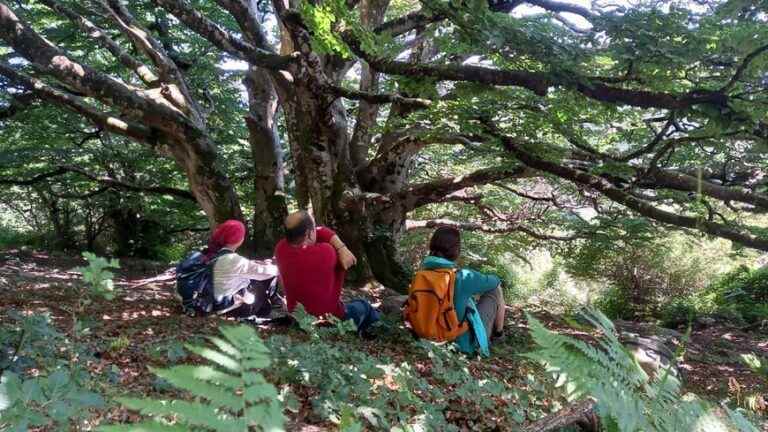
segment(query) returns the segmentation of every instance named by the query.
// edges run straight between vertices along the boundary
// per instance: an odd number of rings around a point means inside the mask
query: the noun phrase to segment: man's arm
[[[357,260],[356,258],[349,249],[340,239],[334,231],[325,227],[318,227],[316,233],[316,243],[329,243],[336,251],[339,261],[345,270],[346,270],[356,264]]]
[[[338,238],[337,234],[329,228],[322,226],[318,226],[316,229],[316,243],[331,243],[331,241],[334,237]]]

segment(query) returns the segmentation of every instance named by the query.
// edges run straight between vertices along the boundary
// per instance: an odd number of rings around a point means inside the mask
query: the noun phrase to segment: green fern
[[[595,347],[579,340],[552,332],[532,316],[528,316],[531,336],[538,348],[525,356],[544,364],[548,372],[557,377],[557,385],[564,387],[567,399],[573,400],[591,396],[596,402],[596,409],[606,431],[634,432],[639,431],[657,432],[694,431],[727,431],[736,428],[743,431],[757,431],[746,422],[735,422],[729,426],[721,417],[716,415],[710,406],[693,395],[681,395],[681,383],[671,372],[670,368],[660,371],[653,377],[649,377],[630,353],[620,342],[613,324],[600,311],[588,311],[583,316],[603,334]]]
[[[180,400],[161,400],[130,398],[118,398],[120,402],[127,407],[154,418],[139,424],[107,426],[99,429],[106,432],[129,431],[245,431],[253,430],[284,431],[284,418],[277,390],[257,371],[270,365],[269,352],[252,327],[243,325],[222,327],[220,331],[224,338],[212,337],[208,338],[216,348],[188,345],[190,351],[210,361],[216,366],[180,365],[165,369],[151,368],[152,372],[172,385],[188,392],[196,398],[192,401]]]

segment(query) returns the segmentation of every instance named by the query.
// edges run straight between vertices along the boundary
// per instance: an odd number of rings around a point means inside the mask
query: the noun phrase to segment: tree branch
[[[246,61],[254,65],[271,69],[279,69],[293,62],[296,57],[292,55],[286,56],[278,55],[258,47],[253,46],[236,38],[182,0],[154,0],[152,1],[173,15],[189,28],[219,48],[231,55]]]
[[[61,167],[69,172],[76,173],[97,182],[114,188],[137,192],[143,192],[155,194],[168,195],[192,201],[197,201],[192,193],[186,190],[171,187],[159,186],[144,186],[126,182],[109,176],[103,176],[92,173],[79,167],[71,166],[63,166]]]
[[[499,137],[505,149],[518,160],[527,166],[588,187],[597,191],[608,198],[648,218],[668,224],[697,230],[760,250],[768,251],[768,239],[722,224],[706,220],[703,218],[679,215],[656,207],[614,186],[606,179],[543,159],[531,153],[524,150],[525,144],[514,138],[501,134],[492,124],[485,122],[491,133]]]
[[[75,90],[91,96],[108,105],[133,113],[142,119],[148,125],[155,125],[162,130],[173,129],[189,124],[189,120],[170,104],[160,103],[152,97],[152,93],[135,89],[86,65],[73,61],[67,54],[43,38],[15,15],[4,3],[0,2],[0,37],[22,56],[44,72],[52,75]],[[170,124],[171,119],[178,123]]]
[[[677,110],[684,109],[699,104],[710,104],[718,106],[727,106],[728,96],[719,92],[700,90],[690,92],[686,94],[678,94],[612,87],[602,82],[584,77],[577,77],[566,79],[556,78],[549,73],[496,69],[482,66],[468,65],[413,63],[389,59],[368,54],[350,32],[345,32],[341,36],[353,52],[367,62],[372,68],[391,75],[425,77],[448,81],[460,81],[502,86],[513,86],[525,88],[540,96],[546,96],[549,87],[560,87],[574,90],[591,99],[603,102],[647,108],[657,108]]]
[[[228,11],[234,17],[247,40],[255,46],[265,51],[275,53],[274,49],[269,43],[264,32],[263,27],[257,18],[257,11],[253,10],[255,3],[249,0],[216,0],[217,4]]]
[[[110,16],[117,25],[121,32],[127,36],[133,43],[137,50],[141,52],[151,59],[159,71],[160,77],[164,82],[182,84],[183,78],[177,66],[165,51],[164,47],[145,29],[138,25],[132,15],[122,4],[119,0],[99,0],[102,7]]]
[[[145,126],[131,122],[125,121],[109,113],[100,112],[79,97],[54,89],[36,78],[28,77],[16,71],[8,64],[0,62],[0,74],[32,91],[41,98],[62,106],[81,115],[103,129],[122,135],[146,142],[150,142],[155,139],[151,130]]]
[[[328,91],[337,96],[347,98],[345,99],[363,100],[374,104],[397,103],[405,105],[409,105],[421,108],[428,108],[432,103],[430,99],[413,98],[405,97],[401,95],[392,93],[376,94],[350,89],[335,85],[327,85]]]
[[[83,194],[69,193],[59,193],[51,192],[52,195],[57,198],[63,199],[82,200],[86,200],[98,195],[105,193],[111,190],[112,188],[108,186],[103,186],[91,191]]]
[[[443,20],[447,18],[446,16],[439,14],[434,14],[427,11],[420,10],[399,17],[383,23],[375,28],[373,32],[380,33],[388,33],[394,37],[407,33],[418,28],[421,28],[431,23]]]
[[[663,188],[691,192],[699,192],[704,195],[716,198],[722,201],[734,201],[752,205],[762,209],[768,211],[768,195],[755,192],[745,188],[723,186],[686,174],[673,171],[657,168],[649,171],[646,175],[647,180],[637,182],[637,185],[644,188],[655,189]]]
[[[764,52],[768,51],[768,43],[756,49],[747,55],[737,69],[733,76],[726,85],[721,88],[720,91],[721,93],[725,93],[732,89],[737,83],[741,78],[741,77],[752,61]]]
[[[84,199],[104,192],[110,188],[137,192],[168,195],[187,200],[195,201],[194,195],[188,191],[171,187],[157,186],[144,186],[130,183],[108,176],[102,176],[88,171],[82,168],[73,166],[62,165],[50,172],[39,174],[28,179],[20,180],[4,178],[0,178],[0,185],[31,186],[57,176],[73,173],[80,175],[105,186],[85,195],[67,194],[55,195],[58,197],[65,198]]]
[[[5,120],[10,118],[17,114],[21,110],[29,106],[37,97],[34,92],[28,90],[28,92],[12,95],[8,106],[0,109],[0,120]]]
[[[393,19],[382,24],[372,30],[377,33],[388,33],[393,36],[398,36],[419,28],[422,28],[429,24],[444,20],[447,16],[439,13],[435,13],[427,10],[422,9]],[[508,13],[523,2],[519,0],[507,0],[493,1],[489,1],[489,9],[496,12],[504,12]]]
[[[533,229],[520,224],[494,226],[477,222],[459,222],[447,219],[432,219],[430,220],[406,220],[405,225],[407,231],[412,231],[442,227],[451,227],[466,231],[476,231],[491,234],[503,234],[515,232],[521,232],[534,238],[541,240],[566,241],[571,241],[584,237],[579,235],[565,236],[542,234]]]
[[[578,5],[569,3],[550,0],[525,0],[525,3],[540,7],[548,11],[556,13],[571,13],[582,17],[588,20],[595,17],[594,13],[587,9]]]
[[[555,432],[576,424],[580,425],[580,430],[591,432],[595,432],[599,430],[599,419],[596,414],[595,409],[595,402],[591,399],[586,399],[565,407],[560,410],[541,419],[525,427],[522,432]]]
[[[526,168],[522,166],[511,168],[491,168],[481,169],[469,174],[455,177],[443,178],[429,182],[410,185],[399,191],[389,195],[389,200],[398,203],[402,203],[404,210],[409,211],[427,204],[439,201],[449,194],[473,186],[486,184],[505,179],[527,177],[533,173]]]
[[[68,171],[65,169],[60,167],[55,170],[47,173],[42,173],[25,180],[17,180],[4,178],[0,178],[0,185],[30,186],[38,183],[53,177],[59,176],[67,173]]]
[[[94,24],[88,19],[68,8],[62,5],[55,0],[41,0],[41,2],[56,12],[65,16],[74,23],[84,32],[94,39],[103,47],[113,55],[119,62],[132,71],[146,84],[151,86],[154,85],[158,78],[148,67],[127,53],[113,40],[107,35],[105,31]]]

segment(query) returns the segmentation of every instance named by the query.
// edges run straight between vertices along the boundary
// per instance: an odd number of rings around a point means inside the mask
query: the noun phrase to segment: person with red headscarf
[[[268,315],[271,310],[267,301],[272,293],[269,293],[270,283],[278,274],[277,266],[269,260],[250,260],[236,253],[237,249],[242,245],[245,239],[246,229],[242,222],[235,220],[228,220],[216,227],[210,238],[205,256],[208,261],[213,261],[213,281],[214,299],[216,303],[215,310],[220,314],[226,313],[233,316],[243,317]]]

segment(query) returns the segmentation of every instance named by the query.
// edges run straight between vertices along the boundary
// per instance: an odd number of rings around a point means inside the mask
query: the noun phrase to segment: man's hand
[[[357,263],[357,259],[349,250],[345,245],[339,250],[337,252],[339,261],[344,269],[347,270],[351,267]]]
[[[347,270],[351,267],[357,263],[357,259],[351,252],[348,248],[340,239],[336,234],[330,239],[330,244],[336,249],[339,261],[343,268]]]

